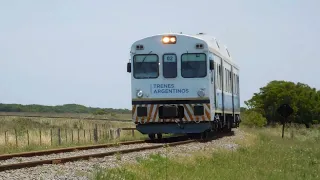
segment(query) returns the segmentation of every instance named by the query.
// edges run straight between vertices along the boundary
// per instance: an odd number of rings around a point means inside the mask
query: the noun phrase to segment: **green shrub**
[[[250,127],[262,127],[266,125],[267,123],[267,119],[260,114],[260,113],[251,110],[249,111],[243,112],[241,117],[242,121],[242,124]]]

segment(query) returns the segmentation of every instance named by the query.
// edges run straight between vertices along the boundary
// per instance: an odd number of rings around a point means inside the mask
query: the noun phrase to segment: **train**
[[[131,73],[132,120],[139,132],[143,134],[147,134],[151,140],[157,139],[161,139],[163,134],[185,134],[190,136],[199,135],[203,138],[206,138],[210,132],[219,131],[224,131],[231,132],[233,128],[238,128],[241,121],[240,114],[240,104],[239,67],[232,58],[227,47],[220,44],[215,37],[202,33],[192,35],[180,33],[164,33],[145,37],[136,41],[131,45],[129,62],[127,62],[127,73]]]

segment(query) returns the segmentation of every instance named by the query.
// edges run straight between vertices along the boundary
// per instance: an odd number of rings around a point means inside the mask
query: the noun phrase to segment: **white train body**
[[[130,52],[131,60],[128,64],[128,70],[131,74],[132,112],[132,118],[139,131],[145,134],[174,133],[199,133],[219,127],[237,127],[240,112],[239,79],[239,68],[232,60],[227,50],[217,43],[215,39],[207,35],[199,34],[194,36],[182,34],[170,33],[147,37],[133,43]]]

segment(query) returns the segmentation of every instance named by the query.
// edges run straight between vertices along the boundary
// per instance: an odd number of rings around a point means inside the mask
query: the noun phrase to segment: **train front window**
[[[142,79],[157,78],[159,75],[159,60],[157,55],[153,54],[147,54],[145,55],[135,55],[133,58],[133,76],[137,79]]]
[[[175,54],[164,54],[163,57],[163,76],[166,78],[176,78],[177,76],[177,58]]]
[[[207,74],[207,67],[206,54],[200,53],[186,53],[181,56],[181,76],[185,78],[198,78],[205,77]]]

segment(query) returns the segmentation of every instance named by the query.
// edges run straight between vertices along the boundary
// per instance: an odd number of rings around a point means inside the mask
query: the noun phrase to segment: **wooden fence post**
[[[78,127],[78,144],[80,141],[80,129]]]
[[[27,139],[28,147],[30,145],[29,132],[27,129]]]
[[[61,130],[62,129],[58,128],[58,144],[61,145]]]
[[[67,129],[65,129],[65,134],[66,142],[67,144],[68,137],[68,133]]]
[[[51,139],[50,137],[51,141],[51,147],[53,144],[53,136],[52,127],[50,130],[50,135]]]
[[[41,133],[41,129],[39,130],[40,134],[40,146],[42,144]]]
[[[7,146],[8,141],[7,143],[8,140],[7,135],[7,131],[5,131],[5,143]]]
[[[17,133],[16,129],[14,129],[15,133],[16,146],[17,148],[18,146],[18,142]]]
[[[120,138],[120,133],[121,129],[119,127],[117,130],[117,138]]]
[[[113,130],[112,129],[108,130],[110,131],[110,139],[113,139],[114,138],[113,134]]]
[[[73,132],[73,128],[72,130],[72,144],[74,139]]]
[[[97,142],[98,140],[98,135],[97,124],[95,124],[94,133],[94,141]]]

